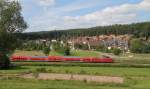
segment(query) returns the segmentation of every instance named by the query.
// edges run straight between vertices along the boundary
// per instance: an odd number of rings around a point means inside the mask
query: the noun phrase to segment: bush
[[[85,78],[84,80],[83,78],[83,82],[86,83],[89,81]]]
[[[65,50],[64,46],[61,44],[59,43],[61,42],[57,42],[52,44],[53,50],[59,53],[64,54]]]
[[[9,68],[10,65],[10,61],[8,56],[4,54],[1,54],[0,52],[0,68],[4,69]]]
[[[130,50],[134,53],[150,53],[150,43],[145,41],[143,41],[139,39],[135,39],[131,40],[130,44],[131,42],[130,46]]]
[[[132,39],[130,43],[130,50],[134,53],[141,53],[142,52],[142,48],[144,44],[142,42],[140,39]]]
[[[75,44],[75,46],[74,44],[75,48],[85,50],[89,50],[89,48],[87,44]]]
[[[50,51],[50,48],[49,47],[45,47],[43,50],[43,52],[46,56],[49,55]]]
[[[150,53],[150,43],[148,44],[143,45],[142,49],[142,53]]]
[[[70,48],[68,46],[65,50],[65,55],[68,56],[70,55]]]
[[[113,54],[116,55],[120,55],[121,54],[121,50],[117,48],[113,49]]]

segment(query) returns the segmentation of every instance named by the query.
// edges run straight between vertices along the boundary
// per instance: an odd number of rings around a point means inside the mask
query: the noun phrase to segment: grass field
[[[89,51],[75,50],[71,50],[71,55],[69,56],[74,56],[87,57],[101,57],[101,54],[99,52],[93,51]],[[15,55],[29,56],[44,56],[43,52],[41,51],[24,51],[16,50],[14,54]],[[49,55],[56,56],[64,56],[64,54],[53,51],[51,51]]]
[[[13,55],[20,56],[43,56],[45,54],[41,51],[26,51],[16,50]]]
[[[57,73],[65,73],[80,74],[98,75],[103,75],[114,76],[129,77],[150,77],[150,72],[150,68],[130,68],[118,67],[120,68],[116,67],[87,67],[71,66],[21,66],[23,67],[19,67],[15,69],[7,70],[1,70],[0,73],[3,74],[14,74],[34,72],[42,72]]]
[[[91,83],[87,83],[80,81],[82,82],[78,81],[62,81],[58,80],[54,81],[42,80],[34,80],[18,79],[12,79],[10,80],[0,80],[1,84],[0,82],[0,89],[128,89],[128,86],[121,85],[109,84],[103,84]],[[116,87],[117,86],[119,87]]]
[[[23,63],[18,62],[14,62],[15,64],[22,65],[15,68],[7,70],[0,70],[0,89],[50,89],[150,89],[150,59],[149,61],[150,55],[148,54],[126,54],[118,56],[113,56],[112,54],[108,54],[108,55],[112,55],[114,58],[116,63],[106,64],[101,64],[81,63],[57,63],[37,62],[34,63],[30,62],[21,62]],[[75,74],[79,74],[106,76],[117,76],[121,77],[125,79],[125,81],[123,84],[105,83],[100,83],[81,81],[74,81],[54,80],[55,81],[47,80],[28,79],[24,79],[16,77],[16,75],[20,75],[26,73],[43,73],[41,72],[52,73]],[[73,56],[86,56],[101,57],[102,53],[97,52],[93,51],[88,52],[84,51],[74,51],[72,55]],[[42,52],[30,51],[31,52],[25,51],[16,51],[15,55],[22,55],[22,54],[26,55],[30,54],[31,56],[35,55],[33,56],[39,55],[39,56],[43,55]],[[49,55],[63,55],[52,52],[54,53]],[[128,56],[133,55],[132,58]]]
[[[65,66],[26,66],[22,66],[22,67],[14,69],[8,70],[1,70],[0,72],[1,76],[2,74],[5,75],[13,76],[13,74],[19,74],[32,72],[37,73],[35,72],[40,72],[59,73],[64,73],[81,74],[96,75],[115,76],[119,76],[124,78],[125,80],[124,84],[112,84],[94,83],[89,83],[82,81],[62,81],[58,80],[54,81],[46,80],[48,81],[40,80],[31,80],[16,78],[15,77],[11,78],[4,79],[0,79],[0,89],[27,89],[32,86],[32,89],[86,89],[84,88],[89,89],[149,89],[150,85],[150,69],[148,68],[133,68],[115,67],[87,67],[69,66],[71,67]]]

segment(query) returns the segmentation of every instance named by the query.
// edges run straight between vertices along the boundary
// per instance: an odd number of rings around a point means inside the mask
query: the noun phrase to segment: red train
[[[78,57],[64,56],[12,56],[11,59],[11,61],[15,61],[13,62],[18,61],[30,61],[45,62],[78,62],[93,63],[113,63],[113,59],[111,58],[102,58],[88,57]]]

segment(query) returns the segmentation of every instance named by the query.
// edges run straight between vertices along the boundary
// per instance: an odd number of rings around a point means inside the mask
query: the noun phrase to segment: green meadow
[[[150,87],[150,59],[149,61],[150,55],[148,54],[123,54],[119,56],[115,56],[111,54],[107,54],[113,56],[114,60],[114,63],[107,64],[103,63],[102,64],[98,63],[70,63],[48,62],[14,62],[12,63],[18,66],[16,67],[11,69],[5,70],[0,70],[0,89],[32,89],[82,89],[149,89]],[[87,82],[85,81],[77,81],[69,80],[71,81],[61,80],[45,80],[31,79],[27,79],[19,78],[18,75],[26,74],[27,73],[47,73],[68,74],[90,75],[107,76],[116,76],[124,78],[124,84],[106,83]],[[94,51],[84,51],[78,50],[80,51],[72,51],[72,56],[78,56],[83,57],[87,56],[98,57],[102,57],[103,53],[98,52]],[[43,55],[42,52],[38,51],[39,52],[33,51],[19,51],[19,50],[15,52],[15,55],[21,55],[21,54],[34,56],[39,55]],[[55,52],[51,52],[50,55],[56,55],[60,56],[63,55]],[[133,58],[128,56],[133,55]]]

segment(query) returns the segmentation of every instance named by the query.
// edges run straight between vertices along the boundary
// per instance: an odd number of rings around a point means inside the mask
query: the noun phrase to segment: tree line
[[[66,40],[70,38],[82,36],[89,36],[104,35],[108,35],[112,34],[119,35],[130,34],[134,36],[132,37],[139,38],[145,38],[145,40],[149,40],[148,39],[150,36],[150,22],[144,22],[140,23],[135,23],[122,25],[116,24],[117,25],[104,26],[100,26],[89,28],[81,29],[77,29],[61,30],[48,31],[36,32],[32,32],[15,34],[21,38],[21,39],[25,40],[29,39],[27,40],[43,39],[55,39],[62,40],[60,39]]]

